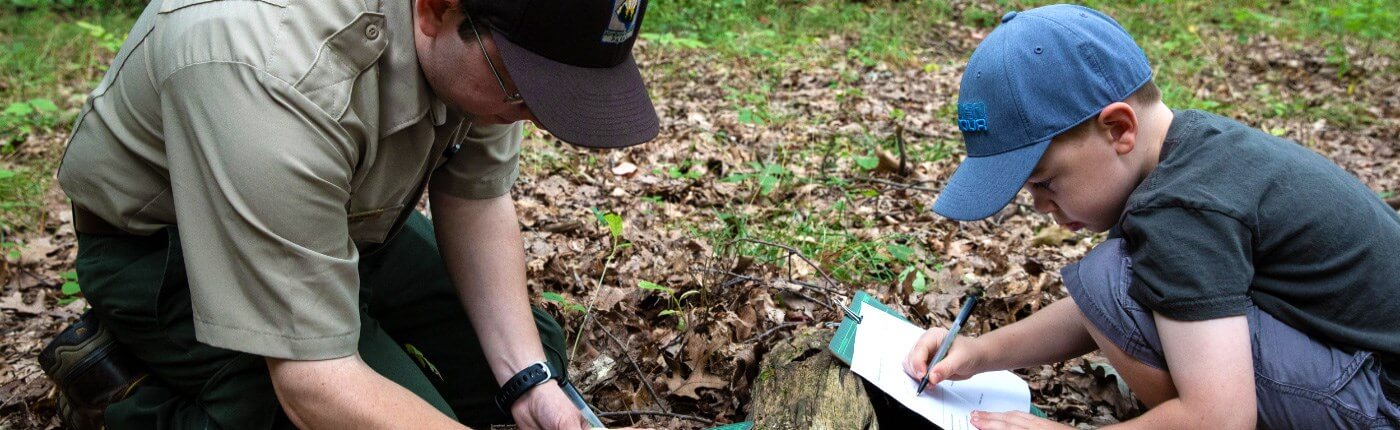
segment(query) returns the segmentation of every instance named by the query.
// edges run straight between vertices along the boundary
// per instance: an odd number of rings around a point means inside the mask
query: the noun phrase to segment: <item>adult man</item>
[[[566,142],[589,147],[621,147],[645,142],[657,135],[658,121],[630,52],[647,5],[641,0],[547,1],[372,0],[331,2],[156,0],[144,12],[77,122],[58,179],[74,203],[79,240],[78,274],[93,312],[47,347],[40,361],[59,386],[68,425],[82,428],[104,420],[108,428],[183,428],[356,427],[445,428],[513,421],[526,428],[580,428],[580,415],[558,386],[540,378],[567,370],[559,324],[528,304],[521,238],[509,191],[516,174],[522,120],[531,120]],[[413,211],[425,188],[429,191],[432,222]]]

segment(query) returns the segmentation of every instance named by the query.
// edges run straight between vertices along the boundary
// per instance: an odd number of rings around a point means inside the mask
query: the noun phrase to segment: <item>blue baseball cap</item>
[[[1000,24],[974,51],[966,67],[960,85],[957,124],[963,134],[967,155],[935,202],[934,212],[954,220],[969,221],[987,218],[1005,207],[1027,180],[1054,137],[1097,115],[1107,105],[1124,100],[1151,79],[1152,71],[1144,52],[1117,22],[1098,11],[1081,6],[1061,4],[1004,14]]]

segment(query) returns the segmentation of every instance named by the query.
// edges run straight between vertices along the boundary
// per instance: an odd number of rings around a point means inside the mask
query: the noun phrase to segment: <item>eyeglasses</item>
[[[492,73],[497,80],[500,87],[505,94],[504,102],[513,105],[519,105],[524,103],[524,99],[518,91],[514,92],[510,91],[506,86],[487,50],[476,26],[470,15],[464,11],[463,14],[466,18],[466,23],[471,29],[481,51]]]

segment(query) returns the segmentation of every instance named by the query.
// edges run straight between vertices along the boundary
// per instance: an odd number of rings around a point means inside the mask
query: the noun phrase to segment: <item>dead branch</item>
[[[620,349],[625,357],[637,373],[639,378],[649,393],[663,410],[670,410],[669,405],[666,401],[657,394],[651,383],[652,378],[642,370],[636,361],[628,351],[628,347],[619,340],[605,327],[599,324],[599,327],[609,339],[611,339]]]
[[[875,178],[867,177],[853,177],[852,179],[862,182],[867,182],[880,184],[903,189],[908,189],[927,192],[937,193],[939,191],[931,188],[897,182]]]
[[[596,414],[601,418],[606,418],[632,416],[663,416],[688,420],[704,423],[705,425],[712,426],[717,423],[712,420],[696,416],[669,412],[655,411],[645,411],[629,410],[627,411],[605,412]]]

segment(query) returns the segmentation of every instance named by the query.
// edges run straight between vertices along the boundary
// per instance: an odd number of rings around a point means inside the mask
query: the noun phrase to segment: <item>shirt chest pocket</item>
[[[351,237],[357,244],[385,242],[411,211],[415,210],[434,171],[441,164],[445,154],[461,144],[470,126],[466,121],[459,119],[435,128],[427,123],[387,141],[382,141],[378,152],[379,156],[352,198],[347,219]],[[418,172],[411,177],[405,172]]]
[[[347,219],[350,236],[355,243],[381,243],[385,241],[401,213],[405,209],[405,205],[396,205],[376,209],[353,211],[348,214]]]

